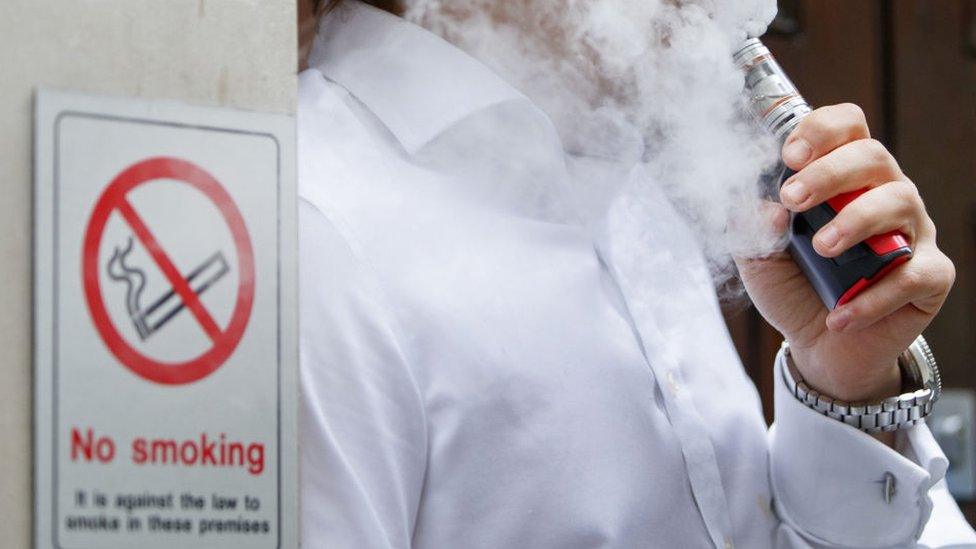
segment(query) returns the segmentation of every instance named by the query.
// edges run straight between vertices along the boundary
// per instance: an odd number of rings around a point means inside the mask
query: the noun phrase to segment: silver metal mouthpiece
[[[746,87],[752,112],[761,123],[779,139],[784,140],[796,126],[812,109],[800,93],[766,46],[757,38],[750,38],[734,53],[734,61],[746,74]]]

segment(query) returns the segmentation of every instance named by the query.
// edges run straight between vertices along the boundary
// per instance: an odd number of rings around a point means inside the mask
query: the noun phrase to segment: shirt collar
[[[356,0],[347,0],[322,19],[310,56],[310,66],[318,69],[324,76],[345,88],[381,120],[410,154],[415,152],[456,123],[471,114],[495,104],[524,97],[487,67],[437,36],[407,21]]]

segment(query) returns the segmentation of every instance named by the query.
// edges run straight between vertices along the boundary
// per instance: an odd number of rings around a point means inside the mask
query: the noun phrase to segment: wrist
[[[888,368],[883,364],[875,368],[849,369],[835,368],[824,365],[846,365],[857,364],[850,359],[838,361],[837,346],[827,355],[833,361],[817,361],[804,349],[798,349],[804,360],[804,367],[815,376],[821,375],[816,381],[805,378],[799,368],[788,341],[784,343],[777,357],[778,368],[789,392],[798,400],[809,408],[875,436],[890,445],[894,443],[893,431],[908,429],[924,421],[941,395],[941,377],[932,352],[924,338],[920,335],[897,359],[897,375],[888,374]],[[832,395],[817,387],[835,387]],[[840,350],[850,349],[856,354],[858,346],[839,347]]]
[[[903,380],[896,356],[873,364],[858,362],[855,357],[845,364],[842,358],[835,357],[827,358],[821,357],[807,349],[793,347],[791,353],[794,363],[808,385],[820,393],[836,399],[851,402],[864,402],[881,400],[901,393]]]
[[[791,355],[796,368],[804,378],[805,383],[817,393],[828,396],[835,400],[850,402],[875,402],[902,393],[902,375],[896,358],[879,365],[830,364],[812,359],[812,354],[801,349],[792,349]],[[870,434],[873,438],[886,445],[893,448],[896,442],[896,433],[883,431]]]

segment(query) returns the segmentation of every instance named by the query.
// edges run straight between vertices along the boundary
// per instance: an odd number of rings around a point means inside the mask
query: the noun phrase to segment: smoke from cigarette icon
[[[106,272],[112,280],[126,285],[125,306],[136,330],[142,340],[146,340],[164,326],[185,308],[185,304],[173,287],[144,307],[142,300],[146,284],[145,271],[128,264],[128,258],[133,249],[133,240],[131,236],[124,247],[116,247],[112,256],[106,264]],[[223,253],[218,250],[185,277],[195,295],[200,296],[231,271]]]

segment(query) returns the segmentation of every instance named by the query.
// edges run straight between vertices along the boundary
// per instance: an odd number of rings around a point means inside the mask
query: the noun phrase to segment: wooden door
[[[939,245],[955,263],[957,271],[956,284],[941,313],[925,333],[941,366],[945,386],[976,388],[976,371],[972,364],[976,351],[976,18],[976,0],[900,0],[892,3],[892,66],[894,81],[891,109],[895,151],[905,172],[915,181],[939,230]],[[976,502],[959,502],[970,523],[976,522]]]
[[[939,243],[957,266],[957,282],[942,312],[926,332],[942,368],[946,385],[976,387],[976,372],[971,363],[976,353],[976,20],[976,0],[904,0],[894,3],[894,73],[896,85],[893,97],[893,123],[896,130],[895,149],[904,170],[918,185],[931,215],[939,228]]]

